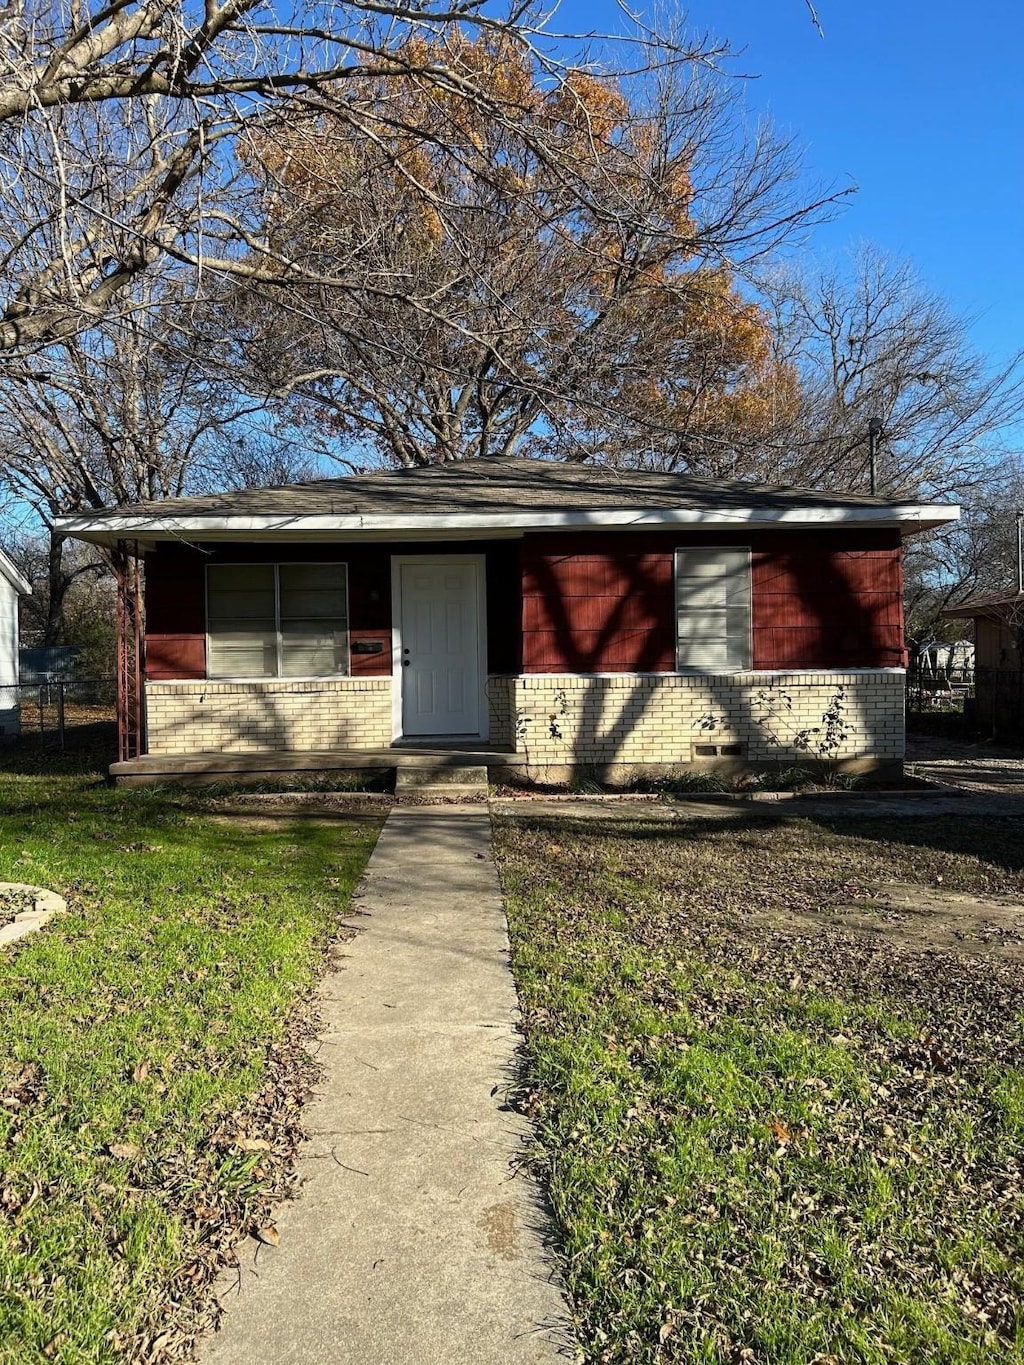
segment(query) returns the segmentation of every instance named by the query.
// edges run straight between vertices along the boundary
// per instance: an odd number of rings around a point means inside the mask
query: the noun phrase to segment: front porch
[[[440,747],[405,743],[380,748],[309,751],[275,751],[232,753],[149,754],[112,764],[108,773],[118,786],[200,786],[218,783],[251,784],[308,780],[346,773],[367,774],[388,788],[396,783],[399,769],[437,770],[484,767],[493,781],[509,775],[526,763],[525,757],[507,749],[481,749],[454,743]]]

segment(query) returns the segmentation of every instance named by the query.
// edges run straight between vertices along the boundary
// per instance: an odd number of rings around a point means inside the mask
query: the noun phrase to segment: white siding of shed
[[[19,645],[18,614],[19,590],[5,572],[0,571],[0,737],[18,733],[19,726],[18,695],[15,689],[18,679],[18,649]]]

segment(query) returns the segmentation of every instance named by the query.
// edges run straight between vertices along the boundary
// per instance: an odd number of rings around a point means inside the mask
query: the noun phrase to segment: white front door
[[[406,736],[477,736],[481,734],[481,698],[483,687],[481,652],[482,562],[470,559],[436,559],[424,558],[398,560],[398,666],[401,676],[401,733]]]

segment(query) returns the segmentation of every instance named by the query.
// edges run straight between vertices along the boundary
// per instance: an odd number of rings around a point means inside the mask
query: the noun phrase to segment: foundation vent
[[[723,743],[717,744],[700,742],[691,746],[691,759],[732,758],[745,758],[745,747],[738,743]]]

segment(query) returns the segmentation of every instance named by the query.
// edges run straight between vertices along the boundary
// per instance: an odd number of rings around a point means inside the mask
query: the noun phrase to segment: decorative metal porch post
[[[117,643],[117,705],[118,759],[123,762],[139,757],[145,751],[142,694],[142,656],[143,650],[141,582],[138,542],[119,541],[114,560],[117,583],[116,639]]]

